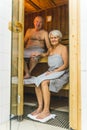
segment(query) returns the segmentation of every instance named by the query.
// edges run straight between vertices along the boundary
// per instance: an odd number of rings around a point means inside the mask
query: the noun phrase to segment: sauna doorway
[[[12,23],[13,23],[12,26],[15,26],[16,23],[16,29],[12,30],[12,89],[11,94],[12,98],[11,102],[11,112],[12,114],[16,114],[18,116],[18,120],[22,120],[23,112],[24,97],[23,92],[24,94],[23,75],[23,70],[24,66],[23,61],[24,42],[24,35],[26,30],[28,26],[33,27],[32,22],[35,15],[42,15],[45,19],[46,17],[51,15],[52,17],[53,22],[46,21],[45,26],[45,28],[49,31],[52,29],[57,28],[63,31],[64,35],[64,37],[63,41],[65,45],[68,41],[69,46],[70,62],[70,79],[69,98],[69,117],[70,127],[71,129],[80,130],[80,123],[79,125],[80,119],[80,101],[78,102],[77,90],[78,91],[80,96],[80,90],[78,90],[79,80],[79,65],[78,67],[79,52],[77,44],[79,40],[77,35],[79,31],[77,28],[74,28],[79,25],[75,20],[80,21],[76,19],[80,17],[77,17],[77,12],[79,4],[78,4],[77,0],[73,0],[73,1],[70,0],[66,2],[67,1],[63,0],[64,4],[63,6],[63,2],[61,6],[61,4],[56,7],[55,6],[50,9],[43,10],[39,10],[41,11],[31,13],[28,15],[26,10],[26,15],[24,12],[24,10],[28,8],[26,8],[24,9],[25,1],[23,0],[19,1],[15,0],[13,0],[13,5],[12,10],[13,8]],[[74,17],[74,26],[71,25],[73,25],[73,21],[71,17],[71,16]],[[76,74],[76,76],[73,75],[74,71]],[[74,54],[78,52],[78,55],[74,55]],[[57,11],[58,12],[60,13],[57,14]],[[29,19],[29,23],[27,22]],[[39,8],[35,9],[38,10]],[[75,30],[75,32],[72,31]],[[77,40],[77,41],[75,40],[76,38]],[[61,13],[61,18],[60,16]],[[73,59],[75,60],[70,60]],[[77,67],[77,72],[76,70]],[[17,26],[18,24],[18,28]]]

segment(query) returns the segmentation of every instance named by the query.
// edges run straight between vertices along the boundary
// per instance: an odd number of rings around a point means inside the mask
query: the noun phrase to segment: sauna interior
[[[18,116],[19,119],[22,119],[19,117],[22,117],[24,113],[24,104],[27,103],[32,103],[36,102],[36,99],[34,90],[34,86],[30,85],[24,85],[23,82],[23,72],[24,68],[23,61],[23,51],[24,44],[20,44],[24,42],[23,41],[21,37],[24,37],[25,33],[28,28],[33,28],[33,18],[34,20],[35,16],[40,15],[44,18],[44,29],[45,29],[49,32],[54,29],[57,29],[61,31],[63,35],[62,44],[66,45],[64,46],[69,46],[69,13],[68,0],[45,0],[47,1],[41,0],[24,0],[24,20],[22,15],[20,16],[21,18],[18,17],[18,13],[20,9],[20,8],[16,6],[16,11],[13,7],[15,18],[13,16],[13,19],[22,19],[22,21],[24,26],[23,30],[24,28],[23,34],[13,32],[12,35],[13,42],[12,47],[12,76],[14,80],[17,83],[12,82],[11,96],[12,94],[11,100],[12,104],[11,105],[11,114]],[[59,101],[56,101],[55,107],[59,104],[60,104],[65,101],[66,105],[67,103],[69,108],[69,89],[63,89],[56,93],[52,93],[51,96],[52,102],[51,104],[53,105],[55,99]],[[36,75],[36,76],[45,71],[47,68],[48,67],[46,62],[44,61],[42,61],[38,63],[32,72],[32,75]],[[18,81],[13,77],[18,77],[19,80]],[[22,60],[22,65],[21,62],[21,58]]]

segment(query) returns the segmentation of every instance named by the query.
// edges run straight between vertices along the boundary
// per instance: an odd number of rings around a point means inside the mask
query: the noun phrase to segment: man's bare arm
[[[29,39],[29,33],[30,29],[28,29],[25,34],[24,41],[24,45],[26,48],[27,43]]]
[[[48,34],[48,32],[45,32],[45,41],[47,49],[49,49],[51,46]]]

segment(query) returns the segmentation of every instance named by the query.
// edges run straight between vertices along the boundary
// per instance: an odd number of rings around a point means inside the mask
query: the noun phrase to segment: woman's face
[[[53,47],[54,46],[59,44],[59,39],[61,39],[57,36],[53,36],[51,33],[50,37],[50,41]]]

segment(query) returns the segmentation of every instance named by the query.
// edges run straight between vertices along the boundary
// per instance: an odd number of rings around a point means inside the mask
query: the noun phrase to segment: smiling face
[[[60,42],[62,38],[62,33],[58,30],[54,30],[50,32],[49,35],[50,41],[52,46],[58,46],[56,45],[60,44]]]
[[[50,41],[52,46],[55,46],[59,44],[59,40],[61,39],[57,36],[55,36],[51,34],[50,37]]]
[[[34,20],[34,25],[36,30],[41,30],[43,26],[43,18],[39,16],[37,16]]]

